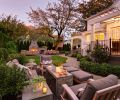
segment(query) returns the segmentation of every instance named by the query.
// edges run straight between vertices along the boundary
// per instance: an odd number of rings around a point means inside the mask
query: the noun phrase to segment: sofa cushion
[[[92,100],[94,95],[95,95],[95,93],[96,91],[104,89],[117,84],[118,82],[118,78],[117,77],[113,75],[110,75],[106,77],[98,80],[92,81],[90,81],[87,85],[83,94],[84,95],[82,95],[80,100]]]
[[[80,69],[73,67],[64,67],[64,70],[65,68],[68,72],[72,72],[77,71]]]
[[[84,71],[80,70],[79,71],[75,71],[70,73],[74,76],[72,77],[75,78],[79,80],[81,82],[87,81],[89,79],[94,77],[90,74]]]

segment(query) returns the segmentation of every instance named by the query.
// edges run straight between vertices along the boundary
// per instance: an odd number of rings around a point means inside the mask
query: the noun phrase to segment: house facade
[[[111,50],[111,54],[120,55],[120,5],[119,7],[120,3],[120,0],[117,0],[112,6],[105,10],[100,12],[95,15],[92,16],[87,19],[87,31],[83,32],[73,33],[71,37],[71,50],[73,50],[76,46],[76,49],[79,43],[81,46],[82,54],[85,55],[86,55],[86,51],[90,45],[91,50],[94,46],[95,45],[95,41],[96,41],[100,42],[98,43],[107,47]],[[76,39],[78,41],[79,39],[79,42],[75,43]]]

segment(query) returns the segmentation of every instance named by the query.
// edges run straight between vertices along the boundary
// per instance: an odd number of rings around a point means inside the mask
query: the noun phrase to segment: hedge
[[[113,65],[115,66],[106,63],[98,64],[100,63],[95,63],[91,61],[88,61],[87,59],[83,57],[83,58],[80,59],[80,68],[84,70],[97,75],[106,76],[110,74],[113,74],[119,77],[120,79],[120,65]]]

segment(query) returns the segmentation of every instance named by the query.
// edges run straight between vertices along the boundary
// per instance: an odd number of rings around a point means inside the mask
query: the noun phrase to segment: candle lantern
[[[61,67],[56,67],[56,72],[59,73],[61,72]]]
[[[45,85],[42,89],[43,94],[46,94],[47,92],[47,87]]]

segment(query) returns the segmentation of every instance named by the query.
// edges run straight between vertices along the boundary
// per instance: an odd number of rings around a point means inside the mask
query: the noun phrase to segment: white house
[[[71,38],[71,51],[75,45],[74,41],[77,39],[80,39],[81,41],[81,50],[83,51],[83,55],[85,55],[89,45],[90,45],[92,49],[93,48],[96,40],[98,40],[102,45],[106,45],[107,46],[113,51],[112,54],[116,54],[117,51],[117,54],[120,54],[120,0],[116,0],[112,6],[107,9],[104,9],[106,10],[100,12],[95,15],[92,16],[85,20],[87,20],[87,31],[83,32],[73,33],[72,37]]]

